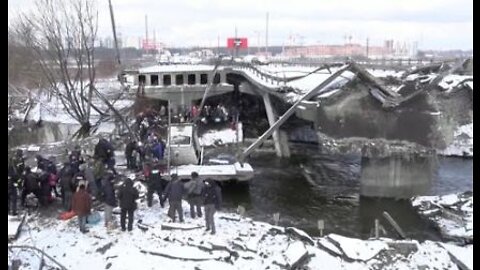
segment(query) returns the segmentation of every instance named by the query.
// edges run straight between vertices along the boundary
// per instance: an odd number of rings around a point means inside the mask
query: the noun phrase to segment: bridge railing
[[[264,81],[268,83],[279,85],[281,84],[285,85],[288,81],[286,77],[282,77],[273,75],[265,71],[261,70],[255,66],[249,63],[234,63],[233,66],[238,69],[243,70],[247,70],[249,71]]]

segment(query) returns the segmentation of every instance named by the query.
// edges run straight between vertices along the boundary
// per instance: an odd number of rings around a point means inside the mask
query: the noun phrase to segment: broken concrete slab
[[[447,250],[450,257],[455,264],[462,270],[473,270],[473,245],[469,245],[462,247],[450,244],[444,243],[442,243],[438,244]]]
[[[328,234],[327,239],[340,249],[344,255],[353,260],[367,261],[376,256],[379,252],[383,250],[388,249],[388,246],[385,242],[377,240],[369,240],[365,241],[363,240],[346,237],[334,234]]]
[[[301,266],[305,262],[308,257],[308,252],[303,242],[299,241],[297,241],[290,244],[287,249],[283,254],[285,261],[291,270],[292,269],[297,268]]]
[[[287,227],[285,230],[286,233],[292,235],[305,242],[306,242],[311,245],[315,245],[315,243],[313,239],[305,232],[302,230],[292,227]]]
[[[202,228],[203,226],[198,225],[194,224],[180,223],[162,223],[161,225],[161,229],[164,230],[192,230]]]
[[[8,241],[17,239],[21,231],[22,227],[23,223],[24,225],[25,219],[27,214],[26,213],[22,216],[8,216]]]
[[[339,249],[331,242],[326,238],[320,238],[317,242],[318,246],[330,254],[334,256],[342,256],[343,254],[343,252]]]
[[[215,260],[222,258],[221,254],[211,254],[203,251],[195,247],[174,245],[170,245],[167,247],[159,248],[155,250],[144,249],[140,249],[141,252],[165,257],[173,259],[186,260],[196,261]]]

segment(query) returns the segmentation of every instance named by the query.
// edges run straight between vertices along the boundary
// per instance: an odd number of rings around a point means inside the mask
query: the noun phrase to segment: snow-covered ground
[[[313,269],[458,269],[450,255],[454,255],[455,260],[462,260],[465,265],[472,265],[473,246],[461,247],[427,241],[423,243],[413,240],[396,241],[391,239],[367,240],[354,239],[334,234],[329,234],[321,238],[311,237],[301,230],[276,226],[261,222],[257,222],[233,213],[218,212],[215,217],[217,234],[212,236],[204,230],[204,219],[190,219],[187,205],[184,201],[185,223],[171,223],[166,215],[167,208],[162,209],[154,198],[154,207],[147,208],[141,198],[136,213],[133,232],[121,232],[119,228],[109,231],[103,226],[103,219],[96,224],[88,225],[90,232],[82,235],[78,230],[76,217],[66,221],[34,215],[28,217],[18,239],[13,241],[13,245],[32,245],[44,251],[68,269],[158,269],[159,267],[169,269],[282,269],[296,267]],[[8,253],[9,265],[14,258],[22,261],[22,269],[38,269],[41,258],[37,253],[24,249],[9,249]],[[47,266],[55,267],[54,263],[46,257],[45,262]],[[118,208],[113,211],[118,214]]]
[[[460,126],[456,129],[454,133],[454,137],[453,141],[446,149],[439,151],[439,154],[447,156],[462,156],[473,157],[473,123],[468,124]]]
[[[416,197],[411,200],[412,206],[423,216],[433,221],[445,237],[462,242],[473,242],[473,195],[466,193],[464,194],[452,194],[441,196],[422,196]]]

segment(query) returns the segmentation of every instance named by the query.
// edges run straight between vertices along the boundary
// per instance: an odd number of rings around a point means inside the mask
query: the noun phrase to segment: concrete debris
[[[301,230],[293,227],[287,227],[285,230],[286,233],[294,236],[294,238],[296,238],[311,245],[315,245],[315,243],[314,241],[308,234]]]
[[[440,230],[440,231],[445,238],[458,242],[462,244],[469,243],[473,243],[473,195],[470,191],[462,194],[451,194],[443,196],[421,196],[412,198],[411,203],[418,213],[432,221]]]
[[[304,244],[300,241],[297,241],[290,244],[287,249],[283,254],[285,259],[285,261],[289,267],[289,269],[293,269],[300,268],[301,265],[305,262],[308,257],[308,252]]]

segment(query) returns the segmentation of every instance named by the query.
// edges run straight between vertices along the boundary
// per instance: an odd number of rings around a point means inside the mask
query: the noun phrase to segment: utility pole
[[[155,56],[157,51],[156,48],[157,50],[156,45],[156,30],[154,27],[153,36],[153,43],[154,49],[153,47],[154,51]]]
[[[145,14],[145,29],[146,33],[145,38],[145,42],[144,44],[146,48],[146,49],[148,53],[148,16],[149,15]]]
[[[261,36],[261,32],[259,31],[254,31],[255,34],[257,34],[257,52],[260,53],[261,49],[261,44],[260,40]]]
[[[369,39],[367,36],[366,43],[366,56],[368,60],[369,57]]]
[[[237,42],[237,28],[235,25],[235,34],[234,49],[234,56],[235,58],[238,57],[238,46],[236,42]]]
[[[269,14],[267,11],[266,16],[266,36],[265,51],[265,57],[268,58],[268,24],[269,18]]]
[[[111,2],[111,0],[109,0],[109,4],[111,20],[112,24],[113,33],[115,45],[117,57],[117,61],[120,66],[121,64],[120,53],[119,51],[117,38],[116,31],[114,16],[113,12],[113,8]]]
[[[217,35],[217,57],[219,55],[220,45],[220,37],[221,36]]]

